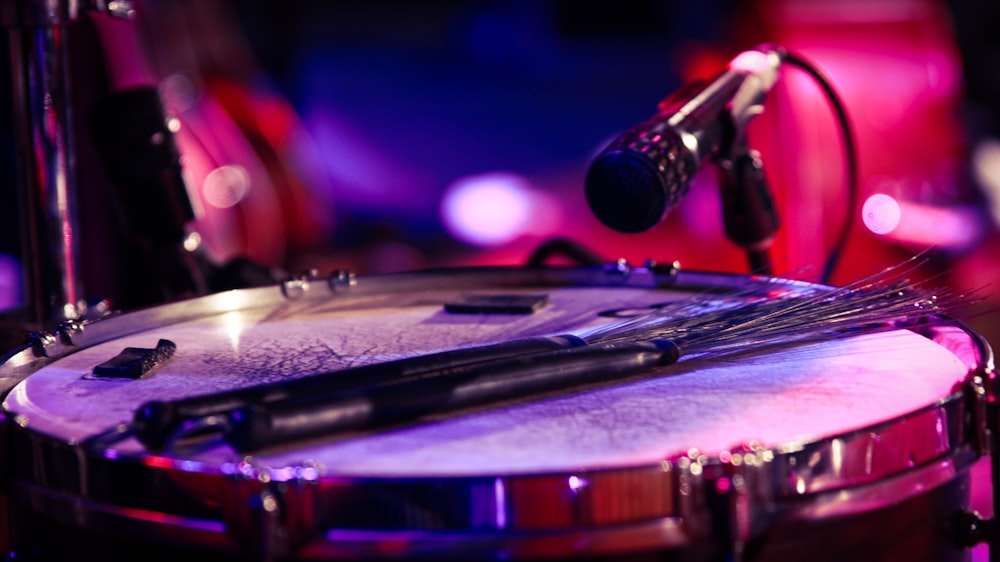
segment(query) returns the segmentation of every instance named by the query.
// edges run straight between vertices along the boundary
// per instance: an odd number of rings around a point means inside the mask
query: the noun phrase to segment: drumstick
[[[678,348],[669,341],[618,343],[560,350],[462,366],[421,377],[389,382],[376,387],[251,405],[230,412],[223,433],[223,439],[240,452],[252,452],[268,447],[317,436],[352,430],[384,426],[467,407],[627,376],[656,367],[674,364],[679,357]]]
[[[382,384],[414,377],[432,377],[441,372],[465,365],[610,342],[611,338],[601,330],[581,336],[569,334],[524,338],[465,348],[461,348],[313,375],[293,379],[169,401],[154,400],[142,404],[135,412],[131,429],[136,438],[147,447],[156,450],[163,448],[173,434],[187,421],[225,413],[252,404],[273,402],[293,397],[329,393]],[[703,314],[707,305],[704,299],[692,297],[661,308],[656,313],[658,317],[682,317]],[[725,298],[745,300],[765,288],[781,287],[788,282],[776,279],[756,281],[751,289],[712,296],[712,307],[718,307],[718,299]]]
[[[143,405],[136,413],[133,431],[140,441],[152,448],[162,448],[186,421],[241,411],[241,423],[261,427],[261,421],[250,421],[250,412],[267,412],[259,405],[287,401],[281,408],[291,411],[296,400],[310,402],[309,396],[319,396],[318,401],[334,401],[347,394],[357,397],[361,392],[389,384],[399,385],[412,379],[424,382],[410,389],[418,393],[422,384],[433,391],[434,385],[468,383],[476,378],[460,367],[481,363],[478,373],[515,368],[514,358],[590,345],[600,349],[578,355],[601,354],[601,347],[611,343],[669,339],[689,354],[711,352],[716,354],[806,338],[814,340],[833,335],[842,336],[846,330],[860,331],[899,326],[902,320],[915,314],[930,315],[961,298],[929,294],[916,284],[902,279],[917,267],[906,268],[904,263],[839,289],[821,288],[804,296],[789,291],[768,300],[739,301],[719,305],[719,295],[701,295],[673,303],[646,315],[610,324],[581,336],[556,336],[552,338],[533,338],[444,352],[311,376],[305,378],[167,402],[154,401]],[[768,290],[780,288],[781,280],[770,280],[763,285]],[[558,360],[575,361],[573,353],[558,354]],[[759,285],[739,296],[761,293]],[[612,353],[624,354],[621,348]],[[647,353],[649,349],[632,351]]]
[[[537,393],[617,378],[676,363],[682,355],[698,354],[716,356],[735,351],[758,351],[777,344],[815,342],[831,338],[900,328],[905,322],[934,320],[928,315],[941,312],[945,300],[939,295],[929,295],[909,282],[885,285],[855,285],[816,296],[757,302],[686,318],[658,322],[648,317],[602,329],[606,343],[521,357],[478,363],[372,387],[251,405],[229,412],[222,437],[238,451],[248,452],[301,439],[389,425],[488,403],[528,397]],[[620,337],[646,341],[606,341]]]
[[[161,449],[181,424],[188,420],[219,414],[252,404],[272,402],[290,398],[341,391],[409,378],[423,373],[445,371],[463,365],[588,345],[582,338],[571,335],[527,338],[468,348],[453,349],[435,353],[356,367],[294,379],[170,401],[149,401],[140,406],[134,414],[132,429],[137,439],[151,449]]]

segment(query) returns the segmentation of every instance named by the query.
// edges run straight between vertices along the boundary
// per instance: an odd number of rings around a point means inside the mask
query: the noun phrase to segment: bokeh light
[[[876,193],[868,198],[863,205],[862,215],[865,226],[875,234],[888,234],[898,227],[901,219],[901,210],[898,202],[892,197],[886,194]]]
[[[478,246],[493,246],[508,243],[524,233],[532,217],[531,190],[528,181],[519,175],[507,172],[494,172],[463,177],[457,180],[448,188],[442,200],[441,213],[446,229],[457,239]]]

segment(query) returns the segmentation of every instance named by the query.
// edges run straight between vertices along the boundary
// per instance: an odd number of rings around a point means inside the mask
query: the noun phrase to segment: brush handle
[[[538,393],[608,380],[675,363],[679,357],[679,349],[670,341],[653,341],[589,346],[466,365],[425,373],[421,376],[387,383],[376,387],[250,405],[231,411],[224,439],[240,452],[251,452],[267,447],[318,436],[353,430],[381,427],[474,406],[525,397]]]
[[[170,401],[148,401],[138,408],[134,415],[132,428],[137,439],[150,449],[161,450],[182,424],[189,420],[222,414],[251,405],[370,387],[452,369],[459,366],[586,346],[582,338],[572,335],[557,336],[524,338],[487,345],[457,349],[313,375],[295,379]]]

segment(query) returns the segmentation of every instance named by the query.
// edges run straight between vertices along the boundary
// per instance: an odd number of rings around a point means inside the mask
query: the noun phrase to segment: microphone
[[[743,137],[749,120],[763,111],[764,98],[776,81],[784,52],[775,46],[763,45],[753,50],[743,52],[736,56],[721,73],[708,83],[699,82],[682,89],[659,104],[659,112],[649,120],[630,129],[618,137],[593,160],[586,175],[585,190],[588,203],[599,220],[612,229],[628,233],[642,232],[659,223],[688,191],[691,179],[706,159],[725,159],[734,143]]]

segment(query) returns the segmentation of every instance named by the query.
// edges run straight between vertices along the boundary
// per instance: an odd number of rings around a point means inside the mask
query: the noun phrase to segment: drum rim
[[[971,368],[968,378],[956,391],[925,407],[892,420],[813,442],[783,445],[780,450],[749,443],[718,456],[706,457],[693,450],[655,465],[549,474],[494,475],[487,478],[502,483],[504,495],[534,479],[587,482],[590,488],[571,490],[563,509],[579,510],[579,493],[633,489],[638,474],[640,492],[655,488],[669,495],[613,520],[592,520],[600,514],[575,514],[568,521],[557,518],[519,526],[497,516],[491,523],[444,529],[434,527],[402,529],[398,532],[441,533],[524,532],[531,536],[559,535],[578,528],[598,525],[624,536],[657,521],[656,528],[684,529],[659,535],[665,546],[716,539],[711,520],[724,518],[730,539],[748,540],[778,511],[794,510],[801,517],[826,517],[830,513],[816,507],[835,495],[862,490],[887,479],[902,481],[918,478],[926,488],[938,486],[966,470],[983,452],[985,377],[992,372],[992,352],[981,336],[953,320],[922,334],[936,340],[938,329],[960,334],[956,350]],[[153,327],[249,307],[294,306],[329,297],[331,293],[309,289],[322,279],[299,279],[276,292],[273,287],[233,291],[148,309],[81,325],[62,326],[40,345],[38,340],[8,355],[0,369],[20,374],[33,371],[73,351]],[[121,464],[121,459],[96,457],[80,445],[59,443],[7,419],[5,441],[29,444],[28,465],[12,471],[12,483],[27,500],[40,505],[37,495],[46,495],[51,505],[72,504],[77,512],[139,509],[107,502],[97,490],[108,484],[97,481],[102,463]],[[371,278],[380,282],[354,285],[352,280],[326,281],[335,296],[340,290],[381,292],[385,285],[423,284],[435,275],[458,276],[478,284],[529,277],[566,286],[630,286],[677,289],[748,283],[747,276],[671,270],[537,269],[499,267],[432,271]],[[815,474],[805,482],[789,479],[789,473],[806,458],[827,455],[819,464],[834,465],[829,456],[835,447],[872,448],[872,435],[908,424],[934,424],[945,419],[947,435],[921,457],[886,466],[876,473],[844,475]],[[320,506],[333,491],[394,482],[415,485],[418,493],[439,492],[442,485],[468,494],[470,483],[484,484],[481,477],[393,478],[296,477],[289,480],[276,479],[272,471],[251,466],[247,472],[213,477],[225,483],[239,501],[250,503],[277,492],[284,503],[301,495],[304,502]],[[170,523],[173,527],[199,529],[198,545],[217,546],[233,542],[216,536],[219,522],[158,509],[154,505],[151,513],[181,518]],[[53,468],[35,459],[77,458],[78,486],[49,482]],[[290,537],[292,547],[333,529],[320,521],[299,521],[278,533]],[[222,532],[238,542],[267,516],[257,514],[248,522],[220,515]],[[731,490],[739,488],[738,497],[754,499],[752,512],[733,517]],[[139,470],[187,472],[184,467],[145,462],[133,465]],[[698,512],[708,496],[723,499],[719,514]],[[895,501],[916,490],[893,486],[892,494],[876,501]],[[812,498],[811,508],[803,509],[801,499]],[[972,417],[974,428],[965,428],[962,420]],[[586,552],[599,553],[603,547],[592,547]],[[871,507],[871,496],[860,502]]]
[[[352,555],[373,554],[378,542],[417,536],[422,549],[444,537],[452,537],[441,552],[460,547],[480,547],[492,537],[505,535],[504,547],[532,556],[569,536],[601,529],[604,539],[573,555],[609,554],[629,548],[637,533],[663,549],[711,544],[745,542],[765,531],[774,519],[819,520],[887,507],[948,483],[965,472],[982,454],[975,439],[946,440],[939,453],[904,466],[889,467],[864,479],[809,487],[800,491],[787,484],[791,460],[831,451],[833,441],[844,441],[846,448],[871,444],[869,436],[914,420],[961,419],[968,414],[970,387],[965,387],[934,404],[897,419],[800,445],[795,453],[749,444],[734,449],[725,461],[718,457],[698,458],[696,451],[652,465],[541,474],[520,474],[485,477],[342,478],[296,479],[270,482],[259,473],[206,476],[241,505],[260,505],[267,497],[281,497],[280,503],[308,507],[321,505],[337,495],[371,488],[380,493],[389,485],[409,486],[402,500],[429,496],[470,495],[472,487],[500,483],[507,498],[561,486],[569,492],[574,478],[587,483],[592,495],[633,492],[644,500],[629,513],[612,517],[581,509],[580,496],[565,495],[556,515],[520,524],[517,502],[504,507],[506,523],[464,521],[454,528],[443,528],[436,522],[404,528],[351,528],[315,519],[273,531],[291,540],[284,550],[312,543],[312,548],[327,552],[323,537],[354,536]],[[69,471],[83,476],[75,489],[66,481],[54,482],[53,473],[67,469],[31,462],[10,472],[13,497],[58,520],[72,513],[72,520],[105,531],[120,532],[122,519],[140,519],[155,540],[165,538],[156,529],[169,528],[171,538],[184,537],[193,547],[239,551],[269,518],[265,510],[250,510],[235,519],[224,507],[207,517],[191,512],[176,513],[157,505],[135,507],[105,496],[100,490],[115,483],[97,481],[108,462],[122,467],[118,459],[95,459],[80,447],[58,443],[13,424],[5,424],[10,428],[4,440],[30,442],[30,459],[78,459],[87,467]],[[151,504],[168,504],[176,488],[151,489],[145,486],[177,472],[190,476],[179,466],[165,468],[136,463],[125,472],[152,494]],[[365,505],[374,514],[384,509],[385,505]],[[817,463],[830,465],[829,457]],[[484,510],[497,509],[494,502]],[[738,494],[727,491],[738,486]],[[731,483],[722,489],[724,479]]]

